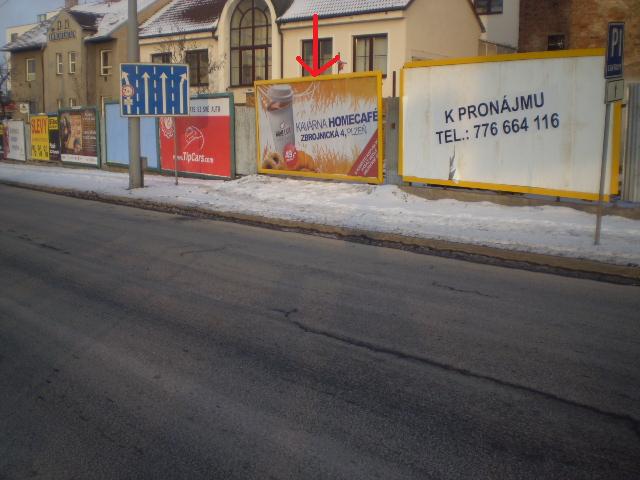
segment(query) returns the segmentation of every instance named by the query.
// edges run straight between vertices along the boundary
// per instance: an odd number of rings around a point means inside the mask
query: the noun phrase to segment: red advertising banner
[[[177,125],[177,144],[178,172],[220,177],[231,177],[233,173],[233,166],[231,125],[232,119],[230,110],[231,104],[229,97],[191,99],[189,117],[161,117],[160,122],[160,147],[161,169],[174,171],[174,144]]]

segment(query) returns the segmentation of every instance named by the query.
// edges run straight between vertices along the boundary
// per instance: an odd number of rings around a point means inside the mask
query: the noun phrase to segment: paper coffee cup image
[[[266,114],[268,118],[272,136],[275,152],[283,156],[286,146],[295,146],[295,139],[293,109],[293,91],[290,85],[274,85],[267,90],[266,99]]]

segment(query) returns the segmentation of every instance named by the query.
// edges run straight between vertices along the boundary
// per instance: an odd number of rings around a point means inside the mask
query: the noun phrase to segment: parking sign
[[[608,30],[608,36],[606,58],[605,78],[608,79],[622,77],[623,75],[623,63],[624,41],[624,23],[609,23]]]

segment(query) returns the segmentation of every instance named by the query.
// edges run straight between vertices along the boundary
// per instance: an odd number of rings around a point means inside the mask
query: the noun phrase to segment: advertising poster
[[[25,132],[25,127],[22,121],[9,120],[5,123],[6,149],[6,158],[19,161],[26,161]]]
[[[97,121],[96,110],[92,108],[83,108],[70,111],[61,111],[60,116],[59,128],[61,159],[63,162],[99,166],[97,134]]]
[[[49,115],[48,118],[49,147],[49,159],[52,161],[60,161],[61,158],[60,153],[59,123],[58,115]]]
[[[577,198],[592,200],[598,197],[605,115],[602,50],[569,51],[504,56],[504,61],[484,62],[480,59],[467,59],[409,63],[402,72],[401,127],[401,174],[405,181]],[[616,143],[611,140],[619,129],[613,121],[605,194],[612,194],[618,191],[617,154],[610,153]],[[616,122],[620,109],[616,108],[614,118]]]
[[[258,172],[263,173],[280,174],[378,183],[382,182],[382,138],[381,77],[378,72],[351,74],[304,79],[267,81],[256,82],[256,101],[258,136]]]
[[[190,102],[189,117],[162,117],[159,122],[160,132],[161,166],[163,170],[174,170],[174,142],[177,136],[178,171],[184,173],[230,178],[233,173],[232,167],[233,159],[232,153],[233,145],[231,119],[231,104],[230,97],[192,99]]]
[[[49,140],[48,117],[47,115],[34,115],[30,117],[31,133],[31,160],[49,161],[50,158],[49,153]]]

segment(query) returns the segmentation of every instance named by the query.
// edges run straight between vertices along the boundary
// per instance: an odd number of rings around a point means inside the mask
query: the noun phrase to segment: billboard
[[[598,196],[605,116],[603,67],[604,63],[603,50],[596,49],[496,56],[408,63],[403,70],[401,77],[400,172],[404,181],[579,198],[593,200]],[[605,194],[616,194],[618,189],[619,122],[613,129],[615,139],[611,141]],[[618,107],[614,112],[617,121],[621,111]]]
[[[59,123],[59,119],[56,114],[48,115],[49,149],[49,159],[52,161],[60,161],[61,157],[60,152]]]
[[[22,161],[26,161],[25,130],[25,124],[21,121],[8,120],[10,121],[5,122],[5,155],[7,159]]]
[[[34,115],[30,117],[31,135],[31,160],[50,161],[50,156],[49,151],[50,147],[49,142],[49,132],[48,123],[49,117],[46,115]]]
[[[189,117],[163,117],[159,118],[161,169],[166,170],[175,170],[174,147],[178,158],[178,171],[184,173],[229,178],[234,175],[233,106],[232,98],[227,95],[208,98],[195,98],[190,101]]]
[[[258,172],[263,173],[278,174],[378,183],[382,183],[382,117],[381,74],[377,72],[360,73],[256,82],[257,148]]]
[[[77,109],[61,111],[59,127],[61,159],[64,162],[87,165],[99,166],[98,145],[98,138],[97,133],[98,129],[96,112],[95,108],[80,108]]]

